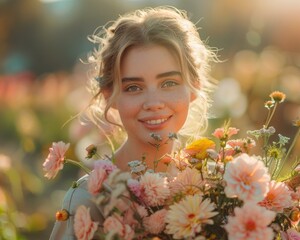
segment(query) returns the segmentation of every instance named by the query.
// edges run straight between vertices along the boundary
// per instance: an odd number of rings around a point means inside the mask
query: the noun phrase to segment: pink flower
[[[219,139],[224,139],[222,138],[228,139],[232,136],[238,133],[239,131],[239,129],[231,127],[227,128],[229,129],[221,128],[214,129],[216,130],[213,132],[215,133],[211,134]]]
[[[250,202],[246,202],[242,208],[238,208],[238,207],[234,209],[235,216],[228,216],[228,223],[224,227],[228,233],[229,239],[232,240],[240,240],[245,239],[260,240],[262,239],[267,240],[271,240],[275,237],[273,231],[268,225],[272,222],[276,215],[276,213],[268,210],[255,204]]]
[[[227,197],[237,197],[242,200],[247,201],[253,201],[258,202],[264,199],[268,191],[270,177],[268,173],[268,169],[264,166],[263,162],[259,160],[244,153],[239,156],[227,164],[225,171],[224,178],[227,184],[225,188],[225,193]]]
[[[237,153],[241,152],[246,153],[248,153],[250,149],[252,149],[256,144],[254,140],[250,138],[246,138],[248,139],[241,139],[229,140],[227,143],[229,146],[233,148],[236,152]]]
[[[163,209],[162,209],[147,217],[146,216],[143,220],[143,224],[146,230],[147,231],[152,234],[158,234],[162,232],[164,230],[165,226],[165,217],[167,213],[167,210]]]
[[[292,192],[291,196],[294,202],[295,201],[300,201],[300,187],[298,187],[295,189],[296,190]]]
[[[74,229],[77,239],[82,240],[89,240],[93,238],[94,234],[97,230],[98,226],[98,222],[96,222],[92,221],[90,214],[90,209],[85,207],[85,206],[82,205],[77,208],[76,213],[74,219]]]
[[[90,173],[87,184],[88,190],[91,194],[95,195],[100,192],[101,188],[103,183],[107,177],[107,173],[106,173],[105,169],[101,168],[101,166],[98,166],[96,165],[93,171]]]
[[[138,180],[134,179],[130,179],[127,181],[127,185],[129,189],[135,196],[140,197],[141,193],[141,186]]]
[[[113,164],[110,160],[106,159],[104,160],[98,160],[94,162],[94,168],[101,168],[105,170],[107,174],[109,174],[113,171],[117,169],[116,165]]]
[[[284,240],[300,240],[300,233],[298,232],[294,229],[289,229],[285,232],[280,232],[281,239]]]
[[[106,218],[103,224],[104,230],[105,233],[116,234],[122,239],[130,240],[133,239],[134,235],[134,231],[132,229],[129,225],[124,223],[122,217],[116,214],[113,215]]]
[[[259,202],[259,205],[265,207],[270,210],[277,212],[283,212],[283,209],[286,208],[291,207],[293,204],[291,196],[291,192],[285,183],[273,181],[272,180],[269,184],[269,191],[265,197],[263,201]]]
[[[147,173],[142,176],[140,180],[141,188],[142,192],[141,193],[141,197],[144,203],[149,206],[159,206],[164,204],[165,200],[169,197],[170,193],[170,192],[166,178],[162,177],[157,173]]]
[[[70,145],[69,143],[67,144],[63,143],[65,142],[59,141],[61,142],[56,142],[52,143],[52,147],[48,149],[50,151],[44,163],[43,164],[43,170],[46,172],[45,177],[49,178],[47,179],[55,178],[55,177],[57,174],[63,167],[65,156],[65,154],[68,149]]]

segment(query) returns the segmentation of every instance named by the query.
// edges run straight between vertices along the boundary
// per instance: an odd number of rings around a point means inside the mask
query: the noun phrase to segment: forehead
[[[121,76],[141,76],[146,75],[157,74],[170,71],[180,71],[180,65],[178,59],[172,51],[163,46],[155,44],[149,44],[151,45],[139,46],[134,46],[127,49],[124,53],[121,60],[120,64],[120,68]]]

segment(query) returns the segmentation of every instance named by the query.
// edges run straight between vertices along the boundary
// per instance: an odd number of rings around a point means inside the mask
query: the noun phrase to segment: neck
[[[127,140],[116,152],[115,155],[116,163],[117,167],[124,171],[129,171],[128,162],[135,160],[141,160],[144,158],[148,168],[153,169],[157,172],[164,172],[166,169],[166,165],[158,161],[164,154],[171,153],[173,148],[173,144],[172,140],[167,143],[161,143],[160,146],[154,146],[149,143],[145,144],[136,144]],[[154,164],[158,160],[157,165]]]

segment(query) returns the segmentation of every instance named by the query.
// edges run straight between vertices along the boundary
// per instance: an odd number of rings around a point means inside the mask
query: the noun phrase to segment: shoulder
[[[65,221],[56,221],[49,240],[67,240],[76,239],[73,226],[74,224],[74,218],[77,208],[82,205],[90,209],[91,217],[93,221],[101,222],[105,221],[103,216],[102,211],[99,207],[95,202],[93,195],[89,193],[87,189],[88,175],[86,175],[73,183],[72,187],[66,192],[62,205],[61,209],[65,209],[69,214],[69,218]]]
[[[97,205],[94,200],[94,195],[90,194],[87,188],[88,175],[86,175],[81,178],[75,182],[74,182],[72,186],[67,192],[64,198],[62,208],[67,210],[70,214],[72,216],[76,213],[76,209],[81,205],[85,205],[87,207],[91,209],[90,213],[96,213],[98,214],[93,214],[95,218],[96,218],[100,217],[97,215],[101,214],[101,210]],[[92,219],[95,220],[100,220],[98,219]]]

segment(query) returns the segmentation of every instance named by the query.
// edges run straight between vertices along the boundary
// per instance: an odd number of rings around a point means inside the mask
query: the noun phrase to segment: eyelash
[[[124,89],[125,92],[135,92],[140,91],[143,89],[140,86],[136,85],[128,85],[130,86],[126,86]],[[173,80],[168,80],[162,83],[162,88],[166,88],[176,86],[180,84]]]
[[[172,87],[178,85],[180,85],[175,81],[172,80],[169,80],[165,81],[162,85],[162,87]]]
[[[142,90],[142,88],[136,85],[130,85],[126,87],[125,87],[124,91],[127,92],[134,92]],[[135,90],[132,90],[133,87]]]

